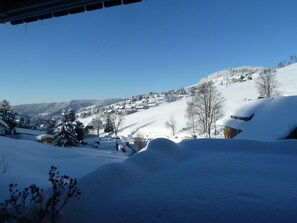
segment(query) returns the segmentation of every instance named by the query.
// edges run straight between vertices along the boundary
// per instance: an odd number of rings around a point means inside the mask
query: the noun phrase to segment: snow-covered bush
[[[26,222],[35,223],[42,222],[46,218],[55,223],[60,213],[63,208],[67,203],[70,198],[75,198],[79,199],[81,193],[77,186],[77,180],[66,175],[60,175],[56,167],[52,166],[49,171],[49,180],[52,185],[52,193],[50,197],[46,198],[45,194],[43,189],[40,189],[37,185],[33,184],[27,187],[22,191],[17,188],[17,184],[9,184],[9,198],[0,203],[0,216],[1,222]]]
[[[77,186],[77,180],[74,178],[70,178],[69,176],[65,175],[60,176],[60,175],[56,167],[52,166],[51,165],[51,169],[49,171],[49,181],[51,182],[52,186],[52,196],[48,199],[46,203],[45,208],[46,213],[50,216],[52,222],[56,222],[55,221],[63,208],[67,203],[70,198],[75,198],[79,199],[81,193]]]
[[[75,121],[75,115],[73,110],[69,108],[68,112],[62,111],[61,119],[57,122],[56,127],[54,131],[54,145],[63,147],[72,146],[78,146],[83,142],[84,136],[84,127],[82,123],[78,121]]]

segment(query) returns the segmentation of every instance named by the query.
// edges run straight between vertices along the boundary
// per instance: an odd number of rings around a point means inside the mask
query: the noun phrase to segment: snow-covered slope
[[[177,101],[169,103],[165,103],[159,106],[143,111],[132,114],[127,116],[124,123],[121,127],[119,135],[126,136],[136,131],[136,130],[149,138],[163,137],[170,138],[171,134],[170,129],[165,127],[165,122],[173,115],[177,123],[177,139],[172,139],[179,141],[187,136],[191,136],[185,131],[186,127],[185,113],[186,103],[190,99],[186,97]],[[210,75],[206,80],[215,80],[218,89],[226,99],[224,109],[225,115],[228,116],[235,110],[251,100],[255,100],[259,97],[255,85],[255,80],[259,73],[256,72],[263,70],[265,68],[257,67],[253,70],[248,70],[246,71],[247,67],[242,68],[245,72],[251,72],[251,80],[233,83],[228,85],[221,85],[219,79],[221,78],[220,73],[226,74],[226,70]],[[277,70],[277,79],[280,83],[280,91],[282,95],[297,95],[297,64],[293,64]],[[91,117],[81,121],[87,123],[93,118]],[[283,108],[287,110],[291,108]]]
[[[121,133],[123,135],[128,135],[136,131],[143,134],[145,136],[150,138],[165,137],[170,137],[171,132],[167,127],[166,129],[165,123],[172,115],[176,121],[177,125],[178,135],[183,135],[185,131],[182,131],[185,126],[186,121],[184,115],[184,111],[188,98],[184,98],[174,102],[161,104],[161,105],[153,108],[132,114],[127,116],[124,123]]]
[[[297,218],[296,206],[297,202],[297,141],[284,141],[276,143],[263,143],[251,141],[225,140],[191,140],[177,144],[165,139],[158,139],[151,142],[147,150],[128,159],[122,163],[110,164],[98,169],[80,180],[80,184],[83,196],[80,201],[71,203],[66,209],[61,219],[62,222],[117,222],[121,223],[140,222],[144,223],[159,222],[165,223],[186,222],[202,222],[206,223],[215,222],[268,222],[273,223],[285,222],[295,222]]]
[[[81,110],[87,110],[91,107],[96,108],[104,107],[104,106],[112,104],[121,100],[123,99],[107,99],[105,100],[74,100],[66,102],[52,103],[41,103],[31,104],[17,105],[12,107],[12,110],[22,115],[26,115],[30,116],[32,120],[35,120],[39,118],[49,118],[53,116],[60,115],[62,110],[66,110],[70,108],[74,109],[76,111],[80,111],[81,108],[84,108]]]
[[[44,188],[48,187],[49,185],[47,178],[48,171],[52,165],[58,167],[61,173],[79,178],[85,175],[101,166],[111,162],[121,162],[128,157],[124,155],[106,151],[83,148],[77,148],[73,149],[57,147],[52,146],[29,141],[12,139],[0,136],[0,185],[1,189],[0,200],[2,200],[5,196],[7,185],[11,183],[18,183],[19,186],[27,186],[30,184],[34,183]],[[4,163],[8,163],[8,171],[5,173],[2,172],[4,168]]]
[[[202,79],[197,83],[199,83],[207,81],[212,81],[221,85],[230,85],[230,84],[242,81],[251,79],[254,74],[258,74],[262,72],[264,70],[268,68],[268,67],[248,66],[240,66],[242,67],[232,68],[227,68],[213,73]]]
[[[225,114],[227,115],[245,103],[250,100],[255,100],[259,96],[256,90],[255,84],[255,80],[258,76],[258,74],[253,74],[252,77],[253,79],[248,81],[242,82],[238,82],[231,85],[227,86],[218,85],[218,90],[223,94],[226,99],[225,108]],[[277,70],[277,74],[276,78],[280,83],[280,94],[285,96],[288,95],[297,95],[297,81],[296,83],[297,75],[296,77],[297,71],[297,65],[296,63]]]

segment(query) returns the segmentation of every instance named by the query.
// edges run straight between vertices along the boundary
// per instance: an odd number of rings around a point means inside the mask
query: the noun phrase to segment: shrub
[[[51,196],[47,199],[44,193],[44,190],[33,184],[21,191],[17,188],[17,184],[9,184],[9,190],[10,196],[0,204],[0,219],[6,222],[16,222],[29,223],[40,222],[47,217],[49,217],[51,222],[56,222],[57,219],[60,213],[63,208],[67,203],[70,198],[75,198],[79,199],[81,193],[77,186],[77,180],[66,175],[60,175],[56,167],[51,166],[49,173],[49,180],[52,185],[52,192]]]
[[[81,193],[77,187],[77,180],[70,177],[66,175],[60,176],[58,171],[56,167],[52,166],[51,165],[51,169],[49,171],[49,181],[51,182],[52,186],[52,191],[53,189],[52,195],[47,201],[45,210],[50,216],[52,222],[54,222],[63,208],[67,203],[69,199],[73,197],[78,199],[81,194]]]
[[[134,144],[136,151],[140,151],[141,149],[145,147],[145,141],[144,137],[141,133],[137,133],[136,137],[134,139]]]

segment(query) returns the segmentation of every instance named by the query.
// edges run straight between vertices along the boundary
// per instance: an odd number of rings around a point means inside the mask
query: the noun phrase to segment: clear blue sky
[[[103,9],[90,12],[15,26],[8,24],[0,24],[0,100],[7,99],[13,104],[66,101],[74,99],[91,99],[124,98],[153,91],[164,91],[194,84],[200,79],[211,73],[227,67],[233,67],[245,65],[275,66],[279,62],[297,54],[297,1],[293,0],[147,0],[141,3]]]

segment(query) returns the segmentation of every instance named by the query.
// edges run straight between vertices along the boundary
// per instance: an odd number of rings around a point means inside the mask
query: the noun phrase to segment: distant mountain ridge
[[[26,104],[20,105],[12,106],[12,110],[22,115],[26,115],[31,117],[32,120],[35,120],[39,118],[49,118],[53,116],[60,115],[62,110],[71,108],[78,112],[80,109],[92,106],[94,108],[98,108],[106,106],[120,101],[124,99],[105,99],[103,100],[72,100],[67,102],[47,103]]]

